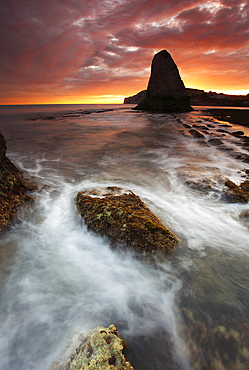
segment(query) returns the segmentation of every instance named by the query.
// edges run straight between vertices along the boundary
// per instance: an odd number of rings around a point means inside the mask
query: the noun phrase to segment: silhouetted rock
[[[230,132],[229,134],[235,137],[240,137],[244,135],[244,132],[242,131],[237,131],[233,132]]]
[[[190,103],[190,98],[181,78],[178,69],[171,56],[166,50],[162,50],[154,56],[151,68],[151,73],[145,98],[141,101],[135,109],[159,112],[188,112],[192,110]]]
[[[161,255],[172,252],[175,244],[178,240],[159,220],[133,192],[116,187],[109,187],[79,192],[76,198],[76,203],[80,213],[83,218],[89,230],[94,231],[100,235],[108,237],[112,246],[127,247],[145,253]]]
[[[140,92],[133,96],[128,97],[124,99],[124,104],[137,104],[142,100],[145,98],[146,94],[146,90],[144,90]]]
[[[15,214],[15,209],[19,206],[26,200],[33,200],[33,197],[28,196],[28,192],[37,189],[36,184],[23,178],[22,174],[6,156],[6,142],[2,134],[0,132],[0,232],[2,232],[10,223],[13,219]]]

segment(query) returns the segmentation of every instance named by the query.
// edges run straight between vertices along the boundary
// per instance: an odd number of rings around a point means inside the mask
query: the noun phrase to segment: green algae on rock
[[[16,208],[22,204],[26,201],[32,201],[33,198],[28,195],[28,192],[37,189],[36,183],[24,179],[21,173],[15,166],[6,156],[6,142],[2,134],[0,132],[0,232],[2,232],[5,228],[9,226],[14,217]]]
[[[124,248],[129,247],[134,250],[146,253],[157,254],[161,255],[172,252],[177,241],[179,241],[176,236],[171,233],[149,209],[141,200],[140,198],[131,191],[122,189],[117,187],[109,187],[79,192],[76,198],[76,205],[88,228],[100,235],[108,237],[112,246],[119,246]]]
[[[78,334],[78,342],[76,348],[75,347],[75,340],[68,341],[64,354],[59,359],[59,360],[53,363],[49,370],[113,370],[117,369],[122,370],[134,370],[131,364],[126,359],[123,354],[124,342],[120,337],[119,333],[114,325],[110,325],[108,328],[98,327],[88,332],[86,335]],[[73,344],[74,348],[72,348]]]

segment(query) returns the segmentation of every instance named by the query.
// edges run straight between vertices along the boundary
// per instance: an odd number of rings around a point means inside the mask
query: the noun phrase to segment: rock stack
[[[193,110],[190,104],[190,98],[188,93],[181,78],[177,67],[170,54],[166,50],[162,50],[154,56],[151,68],[151,73],[145,98],[140,101],[135,109],[158,112],[188,112]]]

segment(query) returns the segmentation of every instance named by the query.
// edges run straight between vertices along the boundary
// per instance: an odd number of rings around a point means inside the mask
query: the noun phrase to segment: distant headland
[[[212,91],[206,92],[202,90],[191,88],[186,88],[187,91],[190,97],[190,101],[191,105],[200,106],[216,106],[239,107],[249,107],[249,94],[245,95],[233,95],[218,93]],[[147,90],[142,90],[142,91],[133,96],[124,99],[124,104],[138,104],[145,95]]]

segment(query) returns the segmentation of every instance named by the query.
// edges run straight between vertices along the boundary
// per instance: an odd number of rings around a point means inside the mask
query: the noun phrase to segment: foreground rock
[[[67,344],[66,348],[63,354],[59,359],[59,360],[53,363],[49,370],[113,370],[117,369],[122,370],[134,370],[130,363],[125,358],[123,354],[124,342],[121,338],[114,325],[108,327],[110,328],[99,327],[90,331],[85,335],[79,334],[75,334]]]
[[[171,56],[166,50],[162,50],[154,56],[151,68],[151,75],[149,81],[145,98],[139,103],[135,109],[159,112],[188,112],[193,110],[190,104],[190,98],[181,78],[178,69]]]
[[[2,134],[0,132],[0,233],[8,226],[9,226],[14,217],[16,208],[22,204],[26,200],[31,200],[32,198],[28,196],[28,192],[37,189],[36,184],[27,180],[23,178],[22,174],[6,156],[6,142]]]
[[[105,188],[79,192],[76,198],[76,202],[78,209],[86,224],[89,230],[94,231],[100,235],[108,237],[112,246],[129,247],[137,251],[153,254],[163,254],[172,252],[175,244],[178,240],[159,220],[133,192],[116,187]]]

